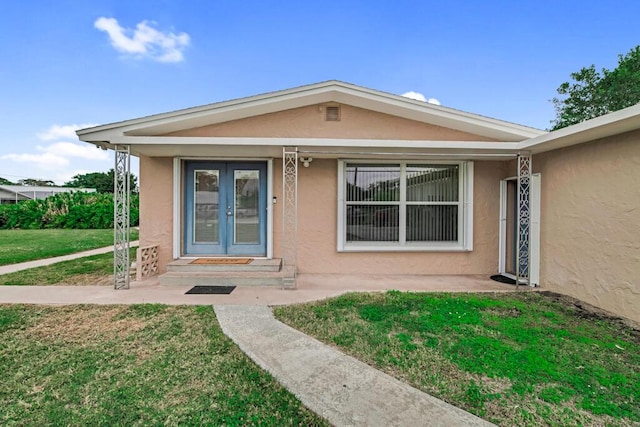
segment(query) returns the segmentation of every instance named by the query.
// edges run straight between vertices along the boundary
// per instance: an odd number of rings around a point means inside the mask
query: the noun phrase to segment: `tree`
[[[0,185],[15,185],[14,183],[4,178],[0,177]]]
[[[625,55],[618,55],[618,66],[612,70],[604,68],[600,71],[596,70],[595,65],[583,68],[579,71],[569,75],[574,82],[563,82],[556,91],[562,98],[556,97],[552,99],[556,112],[556,117],[552,124],[552,131],[634,105],[640,102],[640,46],[636,46]]]
[[[100,193],[113,193],[114,189],[114,178],[115,174],[114,169],[111,169],[107,172],[95,172],[83,174],[79,174],[72,177],[72,180],[63,184],[67,187],[84,188],[95,188]],[[137,177],[130,173],[130,186],[131,192],[137,192]]]

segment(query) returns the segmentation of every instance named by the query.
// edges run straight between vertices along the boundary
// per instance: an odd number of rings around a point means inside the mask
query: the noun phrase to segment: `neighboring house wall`
[[[29,200],[29,198],[28,198],[23,195],[17,194],[14,192],[7,191],[3,189],[0,189],[0,203],[5,204],[10,204],[15,203],[18,201]]]
[[[83,188],[57,187],[40,186],[2,185],[4,186],[0,186],[0,203],[13,203],[26,200],[41,200],[54,195],[62,193],[79,192],[94,193],[97,189]]]
[[[542,181],[541,204],[541,286],[546,289],[569,295],[604,309],[635,320],[640,321],[640,210],[640,131],[621,135],[537,155],[533,159],[534,172],[541,172]]]
[[[393,116],[341,104],[341,121],[325,121],[324,110],[321,104],[305,107],[202,127],[171,133],[166,136],[254,137],[291,138],[327,138],[372,139],[429,140],[458,140],[491,141],[485,137]]]

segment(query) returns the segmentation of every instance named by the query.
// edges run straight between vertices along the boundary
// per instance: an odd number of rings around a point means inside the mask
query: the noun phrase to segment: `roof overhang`
[[[600,139],[613,136],[640,129],[640,103],[633,106],[614,112],[539,136],[521,142],[519,145],[521,150],[527,150],[534,154],[540,153]]]
[[[130,145],[132,153],[153,156],[173,156],[198,155],[206,145],[208,153],[219,155],[242,155],[259,152],[265,155],[280,155],[281,146],[298,146],[307,150],[343,152],[356,151],[438,152],[498,155],[526,152],[535,154],[583,143],[640,129],[640,104],[552,132],[548,132],[370,89],[338,81],[329,81],[296,88],[114,123],[76,131],[79,139],[104,148],[111,148],[115,144]],[[168,133],[272,113],[290,109],[331,102],[335,102],[425,123],[454,129],[492,139],[497,142],[475,141],[428,141],[301,138],[166,137]]]
[[[499,141],[519,141],[544,134],[544,131],[499,120],[427,103],[338,81],[329,81],[296,88],[171,112],[79,130],[77,134],[82,141],[95,143],[99,145],[112,144],[115,138],[125,136],[158,136],[182,130],[189,129],[313,105],[335,102],[438,126],[455,129]]]

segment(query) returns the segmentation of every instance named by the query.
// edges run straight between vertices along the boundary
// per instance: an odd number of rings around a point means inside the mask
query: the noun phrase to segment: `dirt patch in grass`
[[[636,342],[640,344],[640,323],[624,318],[615,315],[607,311],[589,304],[573,297],[549,291],[538,292],[543,295],[551,301],[556,302],[572,312],[575,316],[586,320],[605,321],[612,324],[617,324],[628,331],[631,335],[635,337]]]
[[[529,292],[494,294],[452,294],[404,293],[393,291],[384,294],[352,294],[316,303],[278,308],[274,311],[279,319],[416,387],[500,425],[640,425],[640,343],[637,330],[622,319],[613,319],[598,311],[561,296]]]
[[[269,375],[257,367],[221,332],[211,307],[182,307],[144,304],[128,306],[74,306],[52,307],[20,305],[0,305],[0,376],[3,381],[0,390],[0,425],[235,425],[327,425],[324,421],[308,410]]]
[[[120,306],[108,306],[99,310],[91,309],[91,306],[69,306],[60,308],[56,316],[46,316],[29,328],[30,334],[37,339],[58,342],[82,344],[96,340],[102,340],[125,339],[130,335],[146,327],[146,322],[141,319],[129,317],[120,317],[126,307]]]

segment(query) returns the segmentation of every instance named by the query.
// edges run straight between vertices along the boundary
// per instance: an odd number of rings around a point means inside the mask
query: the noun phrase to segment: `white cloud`
[[[45,147],[41,146],[37,146],[37,150],[47,153],[58,155],[64,157],[74,157],[91,160],[106,160],[110,158],[107,152],[89,144],[78,144],[70,142],[57,142]]]
[[[65,139],[77,140],[76,130],[86,128],[97,126],[97,124],[84,124],[78,125],[74,124],[70,125],[60,125],[54,124],[47,130],[43,132],[38,133],[37,136],[40,140],[47,141]]]
[[[32,154],[28,153],[18,154],[9,154],[0,156],[0,160],[7,160],[19,163],[26,163],[29,167],[26,173],[31,173],[33,168],[48,171],[64,168],[69,165],[69,160],[54,153],[46,152],[39,154]]]
[[[434,98],[428,98],[428,99],[421,93],[413,91],[408,91],[410,92],[403,93],[402,96],[405,97],[416,100],[436,105],[441,105],[440,101],[438,99]]]
[[[151,26],[156,24],[154,22],[144,21],[137,24],[135,29],[126,29],[120,26],[117,20],[113,18],[100,17],[94,23],[95,28],[108,34],[112,45],[117,50],[138,59],[149,58],[161,62],[180,62],[184,60],[182,51],[190,44],[190,36],[184,32],[177,34],[170,32],[161,32]]]
[[[424,102],[426,102],[426,99],[424,95],[420,93],[413,91],[408,91],[410,92],[403,93],[402,96],[405,97],[412,99],[417,100]]]
[[[59,125],[55,124],[45,131],[37,134],[38,138],[43,141],[52,141],[45,144],[37,145],[34,152],[22,153],[13,153],[0,155],[0,161],[6,174],[11,174],[16,177],[27,177],[51,180],[59,184],[69,181],[74,175],[88,171],[101,171],[109,168],[111,157],[109,153],[90,144],[78,142],[70,142],[69,139],[77,140],[75,133],[76,129],[95,126],[91,124],[81,125]]]

